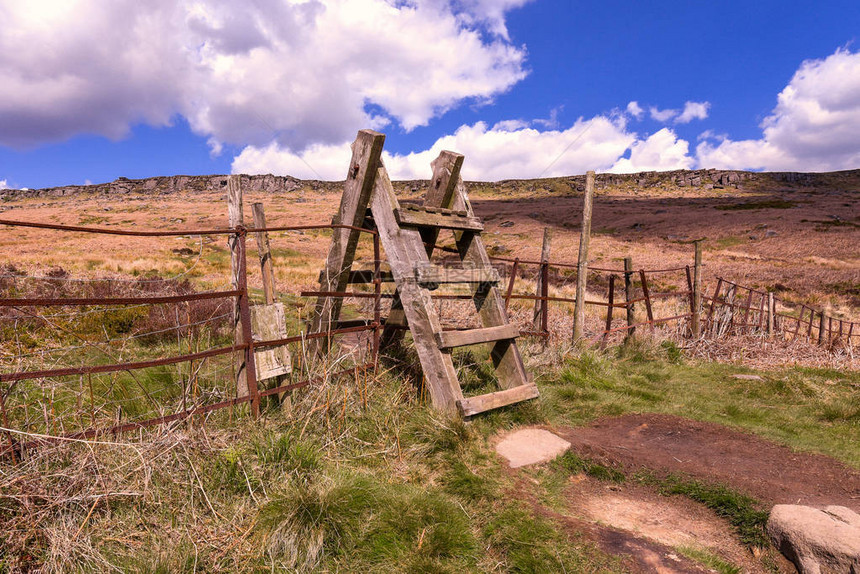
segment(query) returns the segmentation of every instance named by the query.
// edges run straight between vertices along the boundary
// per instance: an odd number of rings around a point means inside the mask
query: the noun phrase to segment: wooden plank
[[[425,204],[429,208],[439,208],[444,209],[451,204],[456,188],[464,158],[462,154],[449,151],[442,151],[437,159],[431,163],[433,174],[430,187],[427,194]]]
[[[347,284],[372,284],[374,280],[374,270],[351,270],[348,274]],[[390,271],[384,271],[380,272],[380,281],[386,283],[394,282],[394,277]],[[325,276],[325,272],[321,271],[319,275],[319,281],[322,282]]]
[[[498,272],[494,267],[477,269],[444,267],[436,265],[418,266],[415,271],[415,276],[418,283],[422,285],[433,284],[437,285],[442,284],[497,284],[501,280]]]
[[[395,216],[397,223],[401,226],[459,230],[464,231],[483,231],[483,225],[480,218],[467,216],[458,215],[451,213],[432,213],[410,209],[406,210],[399,209],[395,211]]]
[[[380,162],[385,135],[371,130],[360,130],[352,146],[352,155],[338,212],[332,223],[361,227],[364,222],[367,207],[372,191]],[[349,271],[353,262],[360,232],[352,229],[334,229],[332,233],[332,241],[324,269],[324,275],[320,291],[343,291],[347,285]],[[310,332],[314,333],[328,330],[332,321],[338,320],[342,303],[341,298],[320,297],[317,301],[314,316],[311,323]],[[318,352],[327,347],[324,339],[315,339],[310,346]]]
[[[250,308],[252,333],[255,342],[269,340],[282,339],[287,337],[285,317],[285,309],[283,303],[273,303],[266,305],[255,305]],[[290,374],[291,370],[291,358],[287,346],[261,350],[255,350],[255,359],[258,381]]]
[[[398,290],[404,316],[408,321],[433,405],[439,410],[450,413],[456,411],[456,402],[463,397],[451,355],[440,351],[436,344],[435,335],[443,330],[427,290],[420,287],[414,279],[415,263],[429,263],[421,235],[415,229],[401,229],[394,216],[394,212],[399,206],[385,168],[379,167],[370,201],[382,246],[387,256],[391,270],[399,286]]]
[[[490,410],[527,400],[536,398],[540,395],[537,386],[533,383],[528,383],[516,387],[496,392],[478,396],[466,398],[457,401],[457,407],[460,413],[464,417],[469,417]]]
[[[512,324],[508,324],[499,326],[457,331],[445,331],[436,335],[437,345],[442,349],[448,349],[458,347],[504,340],[512,340],[519,336],[519,331],[518,327]]]
[[[694,264],[693,287],[693,308],[691,320],[692,336],[697,339],[701,336],[702,287],[702,239],[694,241]]]
[[[271,304],[275,303],[277,296],[269,236],[267,232],[255,232],[255,237],[257,245],[261,268],[265,304]],[[257,229],[262,229],[266,227],[266,221],[263,203],[256,202],[252,206],[252,210],[254,225]]]

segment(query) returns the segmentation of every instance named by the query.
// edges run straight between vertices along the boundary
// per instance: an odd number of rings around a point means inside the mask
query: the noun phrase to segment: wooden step
[[[469,216],[466,212],[442,209],[405,206],[394,211],[395,219],[400,226],[411,227],[440,228],[467,231],[483,231],[483,225],[480,218]]]
[[[461,399],[456,401],[457,407],[462,417],[469,417],[490,410],[538,397],[539,393],[537,386],[533,383],[529,383],[505,390],[478,396]]]
[[[494,268],[453,268],[434,265],[425,265],[417,268],[415,272],[417,282],[422,286],[446,284],[497,284],[501,281],[498,271]]]
[[[475,344],[506,340],[512,340],[519,336],[519,331],[518,327],[512,324],[503,325],[484,328],[456,331],[446,331],[436,334],[437,344],[440,349],[447,349]]]

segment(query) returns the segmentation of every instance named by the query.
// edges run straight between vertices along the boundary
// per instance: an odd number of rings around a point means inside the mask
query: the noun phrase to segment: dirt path
[[[806,453],[800,453],[752,435],[714,424],[695,421],[668,415],[643,414],[600,419],[588,427],[553,429],[556,433],[572,443],[572,450],[592,460],[633,470],[644,468],[663,474],[681,473],[709,482],[721,483],[748,494],[768,504],[832,504],[845,506],[860,513],[860,472],[828,457]]]

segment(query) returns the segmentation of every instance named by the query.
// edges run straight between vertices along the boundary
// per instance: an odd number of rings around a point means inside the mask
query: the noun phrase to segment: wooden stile
[[[353,146],[353,162],[350,173],[364,174],[364,181],[372,181],[372,189],[368,196],[346,186],[337,221],[359,226],[369,214],[387,258],[396,288],[380,347],[396,344],[405,325],[411,332],[433,405],[440,410],[468,417],[494,408],[537,397],[539,393],[526,372],[516,344],[519,330],[508,322],[504,299],[497,287],[500,278],[490,261],[480,237],[484,225],[474,214],[459,173],[464,156],[445,151],[432,163],[433,177],[423,206],[402,206],[397,199],[385,168],[379,159],[383,135],[362,130]],[[454,347],[488,343],[501,392],[467,398],[463,396],[451,353]],[[474,304],[483,326],[477,329],[445,332],[433,301],[432,291],[445,284],[460,284],[469,286]],[[343,238],[333,241],[325,271],[321,277],[321,293],[343,290],[349,279],[357,277],[351,270],[355,254],[354,245],[343,248]],[[441,267],[430,262],[441,229],[452,233],[463,267],[450,268]],[[326,302],[322,296],[317,305],[313,324],[321,332],[338,319],[340,307]],[[355,152],[366,147],[374,149],[374,156]],[[379,150],[366,141],[370,136],[379,144]]]

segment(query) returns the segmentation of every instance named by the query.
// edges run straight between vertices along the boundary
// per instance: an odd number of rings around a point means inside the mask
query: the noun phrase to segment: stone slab
[[[776,547],[793,562],[801,574],[860,573],[860,515],[845,507],[839,506],[829,506],[822,509],[799,505],[775,505],[772,510],[767,524],[767,531]]]
[[[498,443],[496,447],[497,453],[507,460],[511,469],[529,465],[538,464],[549,461],[566,452],[571,446],[569,442],[551,432],[540,429],[522,429],[511,433]]]

